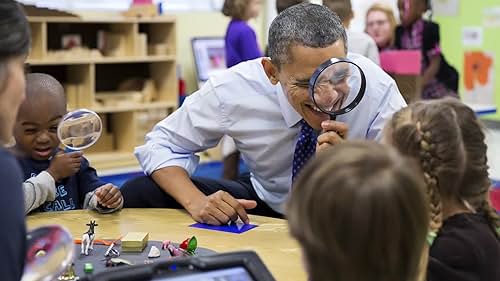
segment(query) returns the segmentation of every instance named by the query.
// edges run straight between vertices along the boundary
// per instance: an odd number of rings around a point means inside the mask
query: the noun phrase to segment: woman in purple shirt
[[[247,21],[258,16],[260,11],[261,0],[225,0],[222,11],[225,16],[232,17],[228,26],[225,37],[226,66],[229,68],[241,62],[258,58],[263,55],[258,45],[255,31],[248,25]],[[238,177],[239,159],[239,153],[235,148],[234,142],[226,136],[222,144],[224,157],[223,162],[224,166],[223,177],[226,179],[234,180]]]
[[[248,24],[247,21],[258,16],[260,11],[261,0],[225,0],[222,11],[225,16],[231,17],[231,20],[228,26],[225,37],[226,63],[228,68],[233,66],[241,62],[257,58],[262,56],[262,52],[259,48],[255,32]]]

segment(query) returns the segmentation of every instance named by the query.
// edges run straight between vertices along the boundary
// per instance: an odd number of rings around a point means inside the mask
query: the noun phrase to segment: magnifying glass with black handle
[[[315,106],[321,111],[329,115],[331,120],[335,120],[338,115],[346,114],[354,109],[361,101],[365,93],[366,87],[366,78],[364,72],[357,64],[346,58],[332,58],[320,65],[315,71],[311,77],[309,83],[309,94]]]

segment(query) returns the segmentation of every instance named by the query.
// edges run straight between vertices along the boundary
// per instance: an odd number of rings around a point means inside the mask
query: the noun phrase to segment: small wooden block
[[[124,252],[142,252],[147,245],[149,234],[150,233],[142,232],[131,232],[121,239],[121,251]]]
[[[123,247],[122,245],[121,252],[132,252],[139,253],[143,252],[144,248],[141,247],[137,248],[133,248]]]

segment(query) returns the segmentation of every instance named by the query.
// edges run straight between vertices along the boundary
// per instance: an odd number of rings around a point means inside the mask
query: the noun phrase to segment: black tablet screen
[[[200,281],[254,281],[254,280],[247,271],[244,267],[233,267],[235,268],[220,269],[209,271],[192,273],[188,275],[177,276],[173,277],[158,277],[153,279],[153,281]]]

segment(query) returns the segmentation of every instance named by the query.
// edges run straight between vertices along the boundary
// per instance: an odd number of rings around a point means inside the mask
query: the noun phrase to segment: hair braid
[[[433,172],[439,161],[435,158],[434,152],[435,146],[432,142],[432,134],[428,131],[424,132],[421,127],[421,122],[416,123],[417,132],[419,136],[419,142],[421,165],[424,175],[424,179],[427,186],[427,190],[430,206],[430,223],[429,227],[430,231],[437,233],[441,226],[443,221],[442,204],[438,186],[438,178]]]
[[[487,159],[487,146],[485,142],[485,136],[484,127],[473,110],[458,100],[449,98],[441,100],[438,102],[451,106],[457,115],[467,156],[466,167],[459,192],[461,199],[470,205],[473,209],[481,214],[485,217],[492,228],[500,229],[500,219],[498,215],[492,207],[488,199],[491,186],[491,182],[489,178]],[[496,236],[500,238],[498,231]]]

